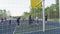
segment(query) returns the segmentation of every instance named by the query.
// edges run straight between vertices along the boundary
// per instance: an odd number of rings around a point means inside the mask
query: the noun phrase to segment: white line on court
[[[22,32],[24,33],[22,34],[27,33],[37,32],[42,31],[43,33],[43,30],[37,30],[37,31],[26,32]],[[57,28],[46,29],[47,32],[47,30],[51,30],[55,29],[60,28],[60,27],[55,27]],[[16,27],[13,33],[14,34],[16,30],[17,27]]]
[[[13,34],[14,34],[17,28],[17,24],[13,32]]]
[[[43,33],[43,30],[37,30],[37,31],[25,32],[22,33],[28,33],[37,32],[42,31]],[[47,29],[44,31],[51,30],[55,29],[60,28],[60,27],[56,27],[56,28]]]

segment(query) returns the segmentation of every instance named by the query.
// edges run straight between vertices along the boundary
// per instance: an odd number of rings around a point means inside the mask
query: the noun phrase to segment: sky
[[[25,12],[27,11],[28,13],[30,10],[30,0],[0,0],[0,9],[3,9],[1,10],[6,9],[8,11],[10,11],[11,16],[20,16]],[[45,7],[49,6],[53,3],[54,5],[56,3],[55,0],[45,0]]]

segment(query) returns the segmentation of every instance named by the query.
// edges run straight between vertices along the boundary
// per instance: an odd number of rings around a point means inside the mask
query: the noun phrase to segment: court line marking
[[[42,31],[41,29],[40,31]]]
[[[28,33],[37,32],[42,31],[43,33],[43,30],[39,30],[37,31],[25,32],[23,33]],[[60,28],[60,27],[55,27],[57,28],[46,29],[46,31],[48,30],[52,30],[55,29]]]
[[[13,33],[11,32],[6,32],[2,34],[7,34],[5,33],[9,34],[7,33]]]
[[[2,29],[4,28],[0,29],[1,30],[5,30],[12,29],[10,28]],[[13,28],[15,27],[11,27]]]
[[[13,32],[13,34],[14,34],[17,28],[17,24]]]
[[[37,31],[25,32],[22,33],[27,33],[36,32],[41,31],[43,30],[37,30]],[[60,27],[56,27],[56,28],[47,29],[45,30],[50,30],[60,28]],[[15,29],[14,33],[16,31]],[[16,28],[17,28],[17,27],[16,26]]]
[[[42,31],[43,33],[43,30],[37,30],[37,31],[25,32],[22,33],[28,33],[37,32]],[[60,27],[55,27],[57,28],[46,29],[47,32],[47,30],[51,30],[55,29],[60,28]]]
[[[7,29],[12,29],[7,27],[9,26],[8,25],[10,24],[6,25]],[[0,29],[1,30],[6,30],[2,28],[3,29]],[[1,26],[3,26],[2,24]],[[13,28],[15,27],[11,27]]]

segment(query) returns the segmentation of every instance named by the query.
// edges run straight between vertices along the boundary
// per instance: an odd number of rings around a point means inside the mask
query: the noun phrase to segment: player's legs
[[[21,24],[19,23],[21,22],[17,21],[18,26]]]
[[[11,24],[11,20],[9,20],[9,24]]]
[[[44,22],[47,23],[47,20]]]

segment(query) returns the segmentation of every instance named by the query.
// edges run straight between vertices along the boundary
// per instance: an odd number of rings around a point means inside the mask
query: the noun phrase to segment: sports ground
[[[38,24],[35,24],[35,21],[32,25],[28,25],[28,21],[22,21],[20,26],[17,26],[17,24],[16,20],[12,20],[11,24],[10,25],[8,20],[6,21],[5,21],[2,23],[0,23],[0,34],[60,34],[60,22],[56,21],[47,21],[49,22],[45,24],[45,32],[43,32],[43,27],[42,23],[43,25],[42,20],[41,21],[40,19]]]

